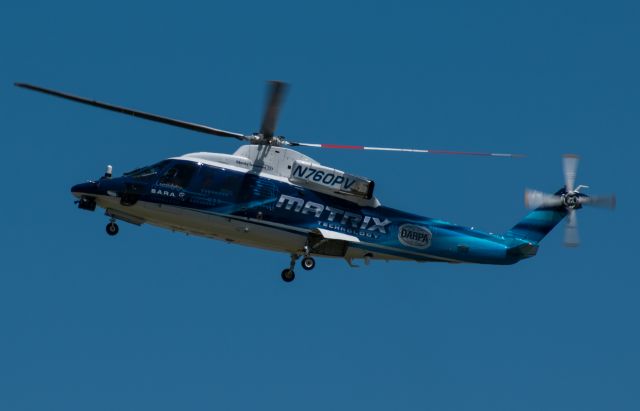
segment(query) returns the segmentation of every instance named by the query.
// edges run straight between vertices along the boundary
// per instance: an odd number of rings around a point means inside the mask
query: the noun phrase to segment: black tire
[[[304,257],[301,262],[301,265],[303,269],[307,271],[312,270],[315,266],[315,260],[311,257]]]
[[[119,228],[117,224],[113,222],[109,222],[106,227],[106,231],[109,236],[114,236],[119,233]]]
[[[293,281],[295,278],[295,274],[293,270],[288,269],[284,269],[281,274],[282,280],[288,283]]]

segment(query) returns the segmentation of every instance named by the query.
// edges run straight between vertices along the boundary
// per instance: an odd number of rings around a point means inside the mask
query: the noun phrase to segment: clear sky
[[[310,2],[91,2],[5,1],[0,4],[0,167],[3,177],[0,294],[0,410],[191,410],[214,409],[323,410],[346,409],[387,410],[640,410],[640,331],[638,326],[640,279],[633,233],[640,228],[635,214],[640,101],[639,2],[600,1]],[[68,189],[74,184],[99,177],[110,163],[116,174],[172,156],[194,151],[234,152],[237,143],[123,116],[14,88],[13,81],[22,81],[234,131],[250,133],[259,128],[267,79],[282,79],[292,84],[277,131],[292,139],[310,142],[526,153],[526,159],[497,159],[366,152],[303,151],[323,163],[376,180],[377,194],[386,205],[496,232],[505,231],[526,213],[522,200],[524,187],[551,191],[563,186],[560,158],[564,152],[582,156],[577,182],[591,186],[590,193],[619,195],[617,211],[586,209],[578,214],[583,245],[576,249],[563,248],[561,226],[544,241],[537,258],[506,267],[379,262],[353,270],[342,260],[318,260],[314,272],[299,271],[295,283],[285,284],[279,278],[288,256],[122,223],[115,239],[104,234],[105,216],[76,209]]]

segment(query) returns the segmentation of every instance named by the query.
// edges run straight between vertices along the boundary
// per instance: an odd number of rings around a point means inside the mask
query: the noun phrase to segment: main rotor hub
[[[267,145],[280,147],[285,145],[284,142],[284,137],[280,136],[273,136],[268,139],[264,137],[261,133],[253,133],[248,139],[250,143],[256,145]]]
[[[576,209],[580,207],[580,203],[578,201],[578,193],[574,192],[570,192],[562,195],[562,203],[566,208],[571,209]]]

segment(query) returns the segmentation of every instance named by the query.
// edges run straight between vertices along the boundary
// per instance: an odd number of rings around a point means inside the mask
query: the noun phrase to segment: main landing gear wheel
[[[283,281],[288,282],[286,283],[293,281],[295,278],[295,274],[293,270],[289,269],[284,269],[281,274]]]
[[[311,257],[304,257],[301,262],[301,265],[303,269],[307,271],[312,270],[315,266],[315,260]]]
[[[119,228],[117,224],[115,222],[111,222],[106,225],[106,231],[109,236],[114,236],[119,233]]]
[[[283,270],[281,274],[282,280],[288,283],[294,280],[295,278],[294,268],[296,262],[299,257],[299,255],[295,254],[291,254],[291,259],[289,268]]]

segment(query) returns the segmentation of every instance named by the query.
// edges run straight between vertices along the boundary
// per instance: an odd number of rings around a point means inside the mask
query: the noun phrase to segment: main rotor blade
[[[579,160],[579,158],[577,155],[569,154],[563,155],[563,169],[565,181],[565,187],[568,192],[573,192]]]
[[[549,194],[536,190],[526,189],[524,197],[525,201],[525,205],[527,208],[534,209],[540,207],[553,207],[558,206],[562,204],[562,199],[560,196]]]
[[[285,144],[291,146],[297,146],[321,148],[336,149],[368,150],[377,151],[406,152],[435,154],[458,155],[478,156],[501,157],[510,157],[514,158],[519,157],[526,157],[522,154],[500,153],[478,152],[452,151],[446,150],[417,149],[403,148],[395,148],[375,147],[352,145],[320,144],[293,142],[285,141]]]
[[[268,93],[265,110],[261,127],[259,132],[263,138],[269,141],[274,135],[277,122],[282,101],[287,88],[287,84],[280,81],[270,81],[269,84]]]
[[[575,209],[570,209],[569,212],[567,224],[565,226],[565,236],[564,243],[565,241],[565,246],[570,247],[575,247],[579,245],[579,237],[577,225],[577,220],[576,213]]]
[[[579,197],[578,200],[580,204],[592,206],[596,207],[614,209],[616,206],[616,198],[614,194],[609,196],[599,196]]]
[[[213,128],[208,126],[198,124],[170,118],[157,115],[127,108],[96,101],[81,97],[25,83],[15,83],[16,86],[27,89],[47,94],[66,99],[104,109],[137,117],[169,125],[187,129],[194,131],[217,136],[235,138],[241,140],[248,140],[249,138],[242,134]]]

